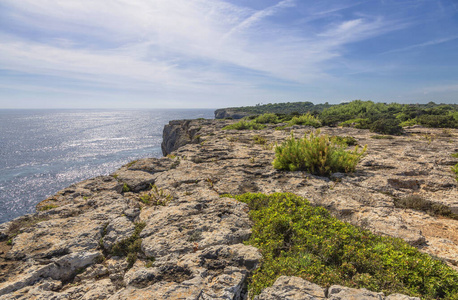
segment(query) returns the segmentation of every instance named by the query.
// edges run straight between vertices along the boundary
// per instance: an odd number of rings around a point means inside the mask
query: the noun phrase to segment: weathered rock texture
[[[371,139],[372,133],[358,129],[324,128],[323,133],[354,136],[361,145],[368,144],[367,154],[353,175],[335,174],[332,180],[300,172],[282,172],[271,168],[274,152],[269,144],[283,141],[291,133],[270,128],[259,131],[220,131],[222,127],[234,121],[226,120],[195,120],[170,123],[164,130],[164,155],[174,151],[169,157],[144,159],[126,165],[111,175],[94,178],[72,185],[39,204],[37,212],[0,225],[0,299],[243,299],[246,295],[245,284],[247,276],[259,265],[261,256],[257,249],[243,244],[250,234],[251,226],[246,205],[233,199],[219,197],[225,193],[238,194],[248,192],[293,192],[329,209],[340,218],[378,233],[402,238],[426,252],[438,256],[456,267],[458,260],[458,221],[441,217],[433,217],[424,212],[393,207],[395,199],[416,195],[458,211],[457,184],[449,167],[457,162],[450,154],[458,151],[457,132],[416,128],[404,136],[379,140]],[[281,295],[292,295],[290,299],[352,299],[354,293],[378,294],[333,286],[326,290],[298,279],[284,278],[261,295],[259,299],[283,299]],[[255,144],[253,138],[257,134],[268,140],[265,145]],[[297,127],[293,130],[298,137],[311,128]],[[379,299],[408,299],[380,295]]]
[[[280,299],[285,300],[313,300],[326,299],[339,300],[343,299],[348,300],[355,300],[360,299],[368,300],[372,299],[377,300],[420,300],[416,297],[410,297],[399,294],[393,294],[386,297],[383,293],[378,293],[363,289],[356,289],[335,285],[328,288],[324,288],[297,277],[280,276],[275,282],[273,286],[263,290],[262,293],[254,298],[256,300],[276,300]]]

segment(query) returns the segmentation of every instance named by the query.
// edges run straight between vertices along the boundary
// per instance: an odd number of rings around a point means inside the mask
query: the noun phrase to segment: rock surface
[[[372,139],[369,131],[347,128],[322,128],[323,133],[355,137],[360,145],[369,144],[367,153],[354,174],[334,174],[331,179],[311,175],[304,172],[283,172],[273,169],[271,163],[274,157],[272,143],[281,142],[291,134],[287,131],[274,130],[272,126],[260,131],[220,131],[232,120],[188,120],[172,122],[164,129],[163,151],[169,157],[144,159],[127,164],[109,176],[101,176],[72,185],[37,205],[37,212],[0,225],[0,299],[244,299],[246,295],[246,278],[259,264],[261,256],[257,249],[241,243],[251,235],[251,225],[246,204],[219,196],[226,193],[238,194],[248,192],[293,192],[327,208],[340,218],[378,233],[402,238],[426,252],[442,258],[455,267],[458,262],[458,220],[432,216],[425,212],[395,207],[395,200],[416,196],[458,211],[458,191],[450,166],[458,162],[449,155],[458,151],[458,131],[452,130],[446,134],[442,130],[417,128],[408,131],[408,135],[386,139]],[[399,295],[386,296],[367,291],[334,286],[326,290],[297,278],[281,277],[273,287],[265,290],[258,299],[348,299],[364,294],[367,299],[410,299]],[[312,129],[299,126],[293,129],[297,137]],[[266,144],[255,143],[255,135],[265,138]]]
[[[407,296],[399,294],[393,294],[386,297],[383,293],[378,293],[363,289],[356,289],[335,285],[332,286],[326,289],[302,279],[298,277],[280,276],[275,282],[272,287],[266,288],[262,291],[262,293],[254,298],[256,300],[318,300],[322,299],[343,300],[368,300],[372,299],[377,300],[420,300],[420,298]]]

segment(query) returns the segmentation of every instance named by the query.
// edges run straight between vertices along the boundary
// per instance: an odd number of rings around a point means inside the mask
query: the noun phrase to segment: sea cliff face
[[[250,113],[237,111],[234,109],[229,108],[225,108],[223,109],[219,109],[215,110],[215,119],[228,119],[226,118],[235,119],[240,119],[247,116],[251,115]]]
[[[246,295],[246,278],[260,265],[261,255],[257,249],[242,243],[250,237],[252,224],[248,216],[248,207],[243,203],[219,195],[252,192],[292,192],[309,199],[311,203],[326,207],[337,217],[377,233],[401,238],[425,252],[441,258],[453,266],[458,265],[458,220],[433,216],[421,211],[396,207],[395,201],[415,194],[458,213],[458,194],[456,182],[450,168],[457,160],[449,155],[457,151],[457,130],[445,133],[441,130],[419,128],[409,129],[407,135],[388,139],[372,139],[369,131],[349,128],[323,128],[322,133],[355,137],[360,145],[368,144],[368,152],[353,174],[335,174],[331,179],[300,172],[282,172],[272,168],[274,153],[269,144],[282,141],[290,135],[289,131],[274,130],[272,126],[260,131],[221,131],[234,120],[185,120],[171,122],[164,129],[163,153],[167,157],[144,159],[127,164],[109,176],[96,177],[73,185],[37,205],[38,212],[0,225],[0,299],[244,299]],[[368,291],[335,286],[325,289],[297,277],[280,277],[273,287],[264,290],[256,299],[357,299],[362,297],[378,299],[411,299],[401,295],[386,296]],[[298,126],[293,129],[296,136],[301,136],[312,128]],[[255,134],[267,140],[265,145],[254,143]]]

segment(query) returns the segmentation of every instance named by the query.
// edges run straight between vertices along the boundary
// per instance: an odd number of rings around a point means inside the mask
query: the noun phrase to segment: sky
[[[310,101],[316,104],[327,102],[335,104],[356,99],[400,103],[458,103],[458,0],[452,0],[242,0],[1,0],[0,5],[0,108],[214,108],[284,102]]]

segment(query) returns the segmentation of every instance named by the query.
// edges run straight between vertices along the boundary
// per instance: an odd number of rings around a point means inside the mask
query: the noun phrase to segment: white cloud
[[[406,47],[395,49],[381,53],[384,54],[407,51],[418,48],[420,48],[437,45],[458,39],[458,35],[454,35],[449,37],[431,40],[426,42],[421,43],[412,45]]]
[[[349,19],[330,24],[325,29],[317,28],[318,34],[299,28],[285,28],[267,20],[278,13],[294,9],[295,0],[283,0],[272,6],[259,10],[238,6],[220,0],[115,0],[111,1],[83,0],[3,0],[4,14],[16,24],[34,31],[33,35],[8,33],[0,34],[0,64],[2,69],[24,73],[52,76],[87,82],[94,86],[107,88],[125,85],[126,89],[142,91],[171,91],[184,94],[189,93],[213,95],[224,89],[230,91],[236,88],[248,95],[254,95],[261,90],[260,86],[279,81],[300,85],[312,84],[318,80],[329,77],[326,71],[328,61],[340,56],[345,46],[399,28],[399,24],[391,22],[380,17]]]

